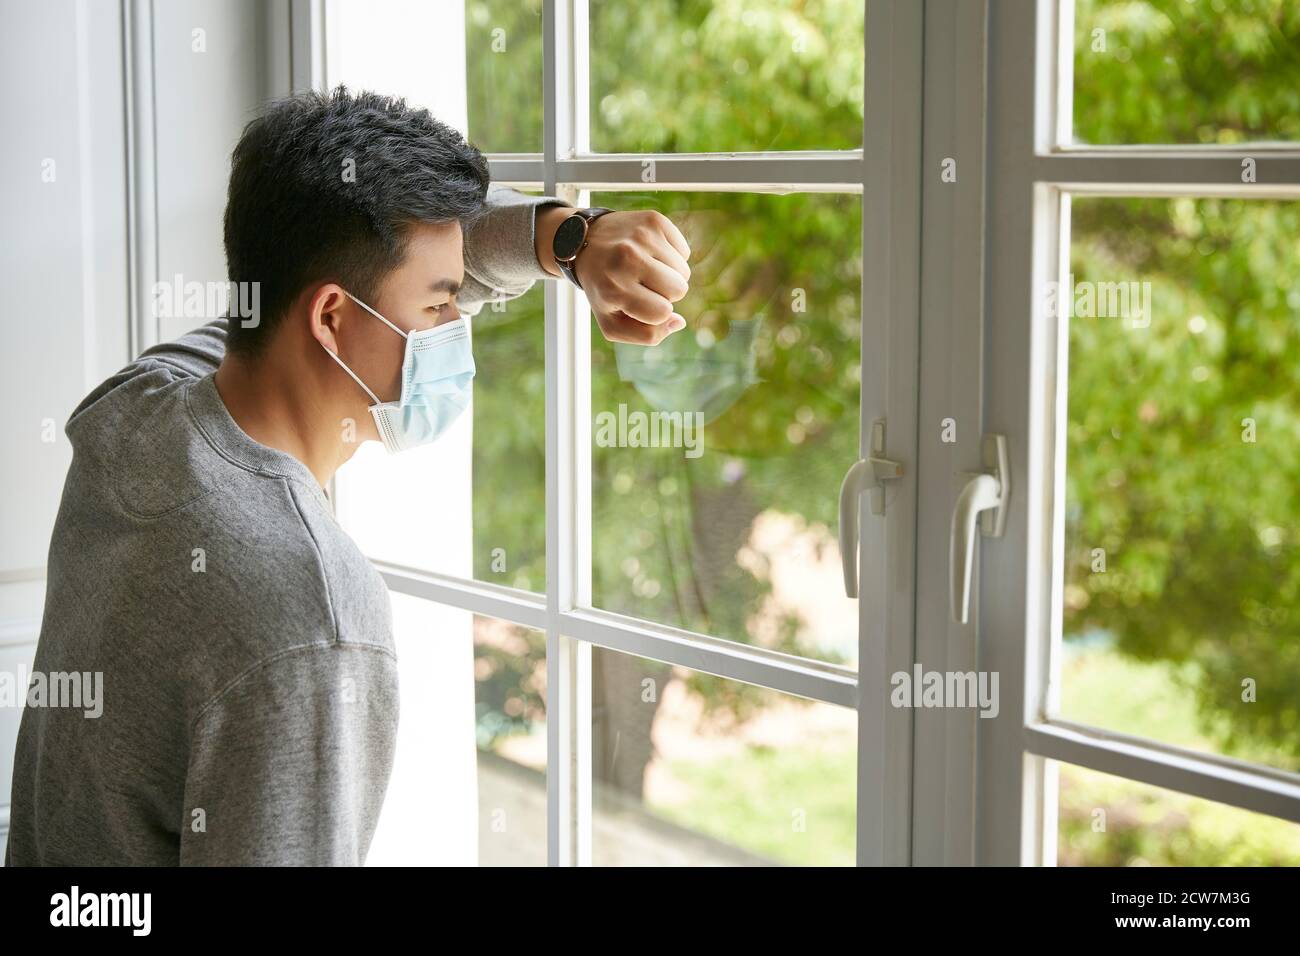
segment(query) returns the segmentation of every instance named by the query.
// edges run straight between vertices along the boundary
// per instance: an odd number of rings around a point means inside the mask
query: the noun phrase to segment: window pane
[[[604,649],[592,647],[593,864],[643,866],[854,865],[856,822],[856,712]]]
[[[1065,866],[1300,866],[1300,827],[1292,822],[1059,762],[1059,802],[1057,864]]]
[[[391,593],[401,689],[401,715],[395,759],[379,824],[367,860],[367,865],[544,866],[547,860],[545,684],[546,670],[544,635],[538,631],[399,593]]]
[[[474,577],[540,593],[545,591],[545,356],[543,282],[536,283],[530,291],[515,299],[485,304],[473,321],[475,362],[473,482]]]
[[[336,513],[368,556],[415,568],[477,579],[537,592],[545,591],[545,470],[543,289],[541,282],[517,299],[486,303],[471,321],[476,372],[472,404],[436,443],[389,456],[377,442],[365,443],[340,471],[336,483]]]
[[[400,715],[394,763],[376,833],[366,863],[373,866],[472,866],[476,863],[475,814],[476,755],[473,742],[474,672],[473,620],[469,612],[393,592],[392,599],[394,637],[398,656],[400,695]],[[463,825],[449,826],[447,821],[463,821]]]
[[[861,148],[863,140],[864,3],[860,0],[641,0],[635,3],[592,2],[590,10],[591,145],[595,152],[682,152]]]
[[[544,632],[483,616],[474,616],[474,663],[478,801],[478,862],[480,866],[545,866],[547,862],[547,795],[546,780],[547,740],[545,716],[546,682],[546,653]]]
[[[542,122],[542,0],[465,0],[465,15],[469,140],[483,152],[540,152],[543,147]]]
[[[593,327],[593,595],[595,605],[642,618],[827,661],[856,664],[858,603],[845,597],[836,534],[839,484],[859,450],[861,197],[820,194],[620,194],[595,195],[592,202],[622,208],[659,208],[681,226],[692,248],[692,292],[676,306],[689,325],[654,348],[609,344]]]
[[[1289,0],[1075,0],[1073,129],[1076,142],[1099,144],[1229,144],[1253,141],[1300,139],[1300,6]]]
[[[1060,713],[1066,718],[1199,750],[1222,753],[1288,770],[1300,770],[1300,393],[1299,203],[1279,200],[1074,198],[1071,256],[1074,285],[1055,297],[1062,315],[1070,312],[1064,606]]]

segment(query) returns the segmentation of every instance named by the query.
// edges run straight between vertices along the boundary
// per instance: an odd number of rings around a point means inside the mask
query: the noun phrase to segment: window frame
[[[390,590],[545,631],[547,661],[548,865],[590,865],[592,804],[591,649],[593,645],[858,710],[857,864],[910,862],[911,712],[889,706],[888,673],[911,666],[913,646],[915,479],[910,472],[894,485],[885,520],[864,514],[861,526],[859,644],[860,671],[597,609],[591,603],[591,466],[590,315],[584,298],[567,282],[545,282],[547,582],[545,595],[374,560]],[[870,422],[887,418],[891,432],[887,453],[904,461],[915,460],[919,262],[892,251],[899,236],[905,248],[919,245],[920,187],[921,5],[912,0],[863,0],[867,19],[864,138],[873,119],[880,149],[660,154],[599,154],[589,151],[588,0],[543,0],[543,151],[487,155],[493,181],[583,204],[590,191],[653,191],[831,192],[863,195],[863,342],[870,327],[879,348],[863,355],[860,449],[868,447]],[[291,68],[295,89],[324,87],[329,13],[336,0],[291,0]],[[642,162],[655,160],[655,182],[642,182]]]
[[[985,542],[980,572],[984,593],[1001,596],[981,608],[981,658],[984,668],[1000,671],[1005,712],[1014,709],[1016,719],[980,722],[975,824],[975,862],[1002,865],[1056,865],[1056,760],[1240,808],[1300,822],[1300,775],[1213,754],[1202,753],[1052,717],[1062,621],[1065,478],[1064,445],[1068,335],[1045,315],[1044,283],[1069,273],[1069,215],[1071,195],[1300,198],[1300,144],[1259,143],[1240,146],[1065,146],[1073,132],[1066,98],[1072,94],[1073,0],[989,4],[988,137],[990,207],[999,211],[985,223],[987,274],[984,428],[1009,435],[1014,494],[1005,538]],[[1242,185],[1239,172],[1246,157],[1257,161],[1257,184]],[[996,56],[996,50],[1031,50],[1031,56]]]

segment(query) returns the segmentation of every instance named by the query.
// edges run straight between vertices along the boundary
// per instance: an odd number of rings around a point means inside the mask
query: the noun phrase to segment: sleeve
[[[174,377],[187,377],[200,378],[216,370],[225,355],[229,319],[219,318],[174,340],[152,346],[121,370],[100,384],[81,401],[69,417],[67,425],[72,425],[79,415],[117,388],[138,376],[165,366]]]
[[[536,280],[554,278],[538,263],[535,246],[535,214],[540,205],[565,204],[563,200],[550,196],[531,196],[495,183],[489,186],[484,212],[465,227],[464,256],[465,280],[457,300],[461,311],[469,315],[477,315],[484,302],[518,297],[528,291]]]
[[[397,663],[390,651],[366,644],[317,644],[284,652],[243,676],[205,707],[195,720],[185,788],[180,857],[181,865],[231,866],[254,865],[363,865],[375,831],[393,763],[398,719]]]

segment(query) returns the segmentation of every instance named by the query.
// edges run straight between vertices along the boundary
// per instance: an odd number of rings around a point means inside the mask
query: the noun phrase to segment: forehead
[[[463,240],[461,227],[458,221],[437,224],[419,223],[412,225],[406,233],[406,257],[398,272],[417,281],[426,283],[439,278],[450,278],[459,282],[463,279]]]

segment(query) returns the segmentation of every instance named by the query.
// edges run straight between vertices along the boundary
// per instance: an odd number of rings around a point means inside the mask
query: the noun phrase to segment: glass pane
[[[856,712],[593,646],[592,650],[593,864],[603,866],[854,865],[856,852]]]
[[[547,860],[545,680],[545,636],[538,631],[394,592],[391,596],[401,685],[401,715],[394,766],[367,865],[544,866]]]
[[[1295,374],[1300,365],[1300,245],[1300,204],[1284,200],[1073,198],[1071,260],[1073,287],[1051,295],[1060,314],[1068,316],[1069,346],[1064,607],[1060,713],[1067,718],[1198,750],[1222,753],[1288,770],[1300,770],[1300,397]]]
[[[471,411],[462,415],[436,443],[389,456],[377,442],[364,443],[336,479],[336,514],[367,555],[406,566],[540,592],[545,591],[545,471],[543,287],[540,282],[520,298],[486,303],[471,321],[476,373]]]
[[[826,661],[856,665],[858,603],[845,597],[836,534],[839,484],[859,452],[861,201],[857,195],[623,194],[593,195],[593,202],[623,208],[658,208],[681,226],[692,248],[692,292],[675,306],[689,324],[655,348],[609,344],[592,324],[593,488],[593,598],[601,608]]]
[[[394,763],[367,866],[474,866],[478,855],[475,834],[476,755],[473,740],[474,686],[473,621],[469,612],[392,592],[393,625],[399,669],[400,715]],[[449,826],[447,821],[462,821],[464,825]]]
[[[1300,139],[1300,4],[1286,0],[1075,0],[1073,131],[1076,142],[1098,144],[1222,144]]]
[[[544,632],[487,617],[475,616],[473,626],[478,802],[478,863],[482,866],[545,866],[547,862],[547,799],[546,776],[547,744],[545,713],[546,687],[546,653]]]
[[[1057,864],[1065,866],[1300,866],[1300,826],[1291,822],[1060,762]]]
[[[539,152],[543,149],[542,116],[542,0],[465,0],[465,56],[467,75],[468,139],[483,152]]]
[[[590,10],[590,79],[591,145],[595,152],[683,152],[860,148],[862,144],[864,71],[864,3],[860,0],[640,0],[634,3],[592,2]]]
[[[474,577],[540,593],[545,591],[545,356],[543,282],[538,282],[523,297],[485,304],[473,321],[476,374],[474,390],[473,509]]]

